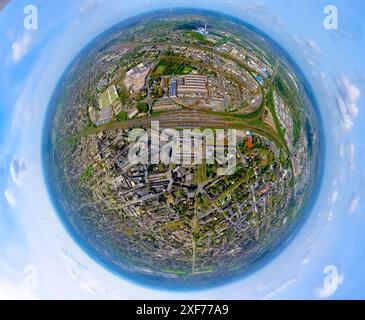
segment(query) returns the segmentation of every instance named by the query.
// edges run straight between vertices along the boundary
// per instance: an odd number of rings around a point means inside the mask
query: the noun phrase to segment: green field
[[[188,275],[188,272],[180,270],[176,270],[165,268],[160,269],[161,272],[166,273],[173,274],[179,276],[183,276]]]
[[[194,68],[190,65],[188,63],[182,62],[181,63],[177,61],[175,62],[171,62],[170,59],[166,58],[162,58],[158,65],[156,67],[153,73],[153,76],[160,76],[179,75],[183,75],[190,74]]]
[[[100,109],[102,109],[108,106],[112,103],[117,99],[118,99],[118,95],[115,85],[111,86],[106,90],[102,93],[99,99],[99,103]]]
[[[120,121],[124,121],[128,120],[128,113],[124,111],[122,111],[117,115],[117,119]]]
[[[185,66],[183,70],[182,69],[182,74],[190,74],[192,72],[193,68],[190,66]]]
[[[186,32],[186,35],[199,42],[200,43],[208,45],[213,45],[213,43],[205,38],[204,35],[203,35],[198,32],[194,31],[189,31],[191,32]]]
[[[159,64],[161,65],[158,65],[154,73],[155,77],[156,76],[164,75],[164,71],[166,67],[166,65],[165,65]]]

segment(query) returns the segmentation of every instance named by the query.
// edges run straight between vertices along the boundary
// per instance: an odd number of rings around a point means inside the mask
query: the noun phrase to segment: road
[[[151,117],[122,121],[117,121],[94,128],[90,128],[72,137],[78,139],[83,137],[97,134],[105,131],[126,129],[135,128],[150,128],[152,121],[158,121],[160,128],[177,129],[225,129],[250,130],[270,139],[275,142],[278,146],[282,148],[289,154],[288,148],[285,142],[281,140],[275,130],[265,123],[256,119],[248,119],[237,117],[225,113],[221,113],[202,110],[185,110],[183,109],[161,113],[156,115],[152,114]]]

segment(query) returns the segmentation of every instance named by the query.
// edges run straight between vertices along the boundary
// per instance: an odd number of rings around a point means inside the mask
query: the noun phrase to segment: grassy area
[[[63,143],[69,147],[70,149],[74,150],[76,147],[79,139],[77,138],[79,137],[71,137],[67,139],[66,139],[60,143]]]
[[[235,83],[240,87],[244,87],[245,83],[238,77],[234,75],[223,69],[218,69],[204,63],[182,56],[171,54],[173,55],[168,55],[163,58],[164,64],[171,66],[177,66],[176,71],[164,75],[171,75],[184,74],[184,66],[189,66],[194,69],[191,65],[208,70],[216,74],[221,74],[228,78],[231,81]]]
[[[271,88],[268,93],[266,98],[267,102],[267,106],[269,109],[272,115],[276,130],[282,140],[285,140],[283,128],[282,130],[279,120],[275,111],[275,107],[274,102],[273,92],[272,88]]]
[[[197,207],[198,209],[207,210],[210,206],[210,202],[206,195],[199,194],[197,197],[196,202],[197,200]]]
[[[166,66],[167,65],[163,64],[160,63],[157,67],[155,71],[154,72],[154,76],[158,76],[166,74],[164,72],[166,68]]]
[[[165,268],[160,269],[161,272],[172,274],[180,276],[183,276],[188,275],[188,272],[180,270],[176,270]]]
[[[261,155],[262,159],[260,163],[260,165],[262,168],[266,168],[270,163],[272,160],[272,154],[266,149],[259,149],[259,151]]]
[[[118,98],[118,95],[115,85],[111,86],[106,90],[103,93],[100,97],[99,101],[101,109],[102,108],[106,107],[109,105],[113,102]]]
[[[139,101],[137,104],[137,106],[138,112],[143,113],[147,113],[149,110],[149,106],[146,102],[142,101]]]
[[[84,182],[88,180],[92,177],[93,171],[92,165],[88,165],[85,169],[80,179],[81,182]]]
[[[199,268],[194,270],[194,274],[207,273],[215,272],[213,271],[215,270],[214,267],[201,267],[203,268]]]
[[[300,120],[297,118],[293,118],[293,143],[294,145],[298,142],[300,138],[302,125],[301,124]]]
[[[171,231],[177,230],[184,227],[185,225],[183,221],[176,221],[166,224],[165,228]]]
[[[184,74],[190,74],[192,72],[193,68],[190,66],[185,66],[183,70],[182,69],[182,74],[186,75]]]
[[[159,63],[156,67],[153,73],[153,76],[159,76],[178,75],[185,75],[191,73],[191,72],[194,68],[190,65],[189,64],[184,62],[174,61],[170,57],[168,58],[162,58]]]
[[[231,41],[235,40],[233,38],[228,36],[223,36],[225,37],[222,37],[219,41],[214,44],[214,47],[218,47],[230,41]]]
[[[123,85],[123,89],[122,87],[119,97],[120,100],[123,105],[126,104],[128,104],[130,101],[130,97],[128,92],[124,87]]]
[[[195,40],[200,43],[207,45],[213,45],[213,43],[205,38],[206,37],[198,32],[194,31],[188,31],[190,32],[186,32],[185,34],[194,40]]]
[[[204,162],[203,160],[203,164],[198,165],[194,170],[194,183],[198,184],[206,181],[207,179],[207,173],[205,160]]]
[[[239,180],[234,183],[234,184],[227,188],[226,189],[219,197],[215,199],[215,204],[219,207],[221,203],[224,202],[224,199],[229,196],[238,188],[244,183],[250,179],[252,175],[252,173],[251,171],[247,171],[245,175]]]
[[[296,88],[292,82],[292,80],[287,77],[284,68],[280,67],[274,81],[273,85],[277,91],[287,104],[291,112],[293,119],[293,143],[294,145],[299,141],[302,127],[302,123],[300,114],[298,110],[301,108],[302,103],[297,95],[292,92],[297,92]]]
[[[124,111],[122,111],[115,117],[120,121],[124,121],[128,120],[128,113]]]
[[[221,112],[222,116],[224,115],[228,117],[234,117],[238,119],[245,119],[250,120],[261,119],[264,111],[264,103],[262,103],[255,111],[250,113],[244,114],[235,113],[229,112]]]

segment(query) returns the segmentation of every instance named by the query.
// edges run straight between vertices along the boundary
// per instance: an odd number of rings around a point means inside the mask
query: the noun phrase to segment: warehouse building
[[[182,84],[178,84],[177,91],[179,99],[181,97],[204,97],[207,93],[207,78],[206,76],[194,75],[188,75],[183,78]]]

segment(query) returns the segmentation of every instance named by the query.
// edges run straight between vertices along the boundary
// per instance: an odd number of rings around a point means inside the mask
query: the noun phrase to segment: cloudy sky
[[[360,0],[337,0],[326,1],[318,0],[264,0],[253,1],[229,0],[139,0],[101,0],[57,1],[35,0],[19,1],[0,0],[0,228],[0,298],[136,299],[151,298],[263,299],[298,298],[316,299],[365,298],[365,251],[362,246],[365,242],[364,161],[364,124],[365,42],[364,1]],[[87,256],[65,231],[51,204],[45,187],[41,164],[41,131],[48,102],[63,71],[77,53],[99,33],[126,18],[155,8],[182,7],[206,8],[231,14],[253,24],[279,42],[299,64],[312,86],[318,99],[325,128],[326,150],[324,179],[319,198],[309,218],[298,234],[278,257],[249,277],[228,285],[204,291],[184,292],[162,291],[142,287],[110,273]],[[325,26],[325,6],[334,5],[338,12],[338,28],[329,30]],[[34,8],[38,10],[37,30],[27,30],[26,11]]]

